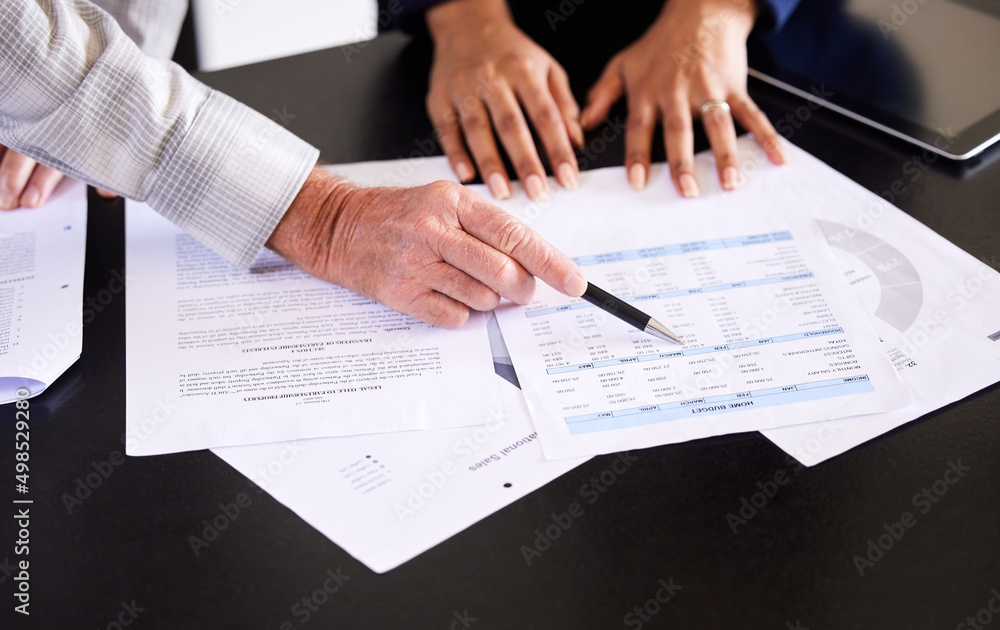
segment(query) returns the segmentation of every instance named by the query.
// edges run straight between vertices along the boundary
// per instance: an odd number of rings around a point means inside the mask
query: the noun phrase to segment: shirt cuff
[[[247,269],[260,252],[276,226],[298,193],[318,159],[319,151],[271,120],[220,92],[212,91],[182,141],[159,174],[147,202],[165,217],[237,266]]]
[[[800,0],[761,0],[760,10],[755,27],[755,31],[762,34],[772,33],[780,30],[785,24],[798,5]]]

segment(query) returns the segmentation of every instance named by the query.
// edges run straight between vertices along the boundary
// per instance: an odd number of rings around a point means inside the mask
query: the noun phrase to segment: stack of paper
[[[554,190],[547,204],[528,203],[519,195],[502,205],[578,260],[592,282],[631,301],[685,338],[679,347],[646,336],[590,306],[541,287],[532,305],[505,305],[496,311],[503,337],[484,315],[457,332],[437,330],[299,273],[275,256],[265,256],[251,273],[239,273],[141,206],[128,208],[128,454],[149,454],[209,448],[375,571],[387,571],[598,454],[756,429],[804,463],[814,464],[1000,379],[1000,285],[997,274],[886,203],[792,146],[788,166],[772,166],[746,137],[740,142],[746,186],[728,194],[717,189],[710,155],[696,158],[704,197],[687,201],[676,196],[665,168],[654,168],[646,192],[632,192],[621,167],[583,173],[579,191]],[[340,165],[332,170],[366,185],[415,185],[453,177],[444,158]]]
[[[125,289],[121,279],[115,279],[82,307],[87,203],[85,185],[67,179],[56,190],[44,208],[0,211],[0,404],[38,395],[60,376],[80,357],[84,325]]]
[[[593,283],[632,302],[685,339],[681,347],[650,338],[580,300],[571,300],[545,287],[528,307],[503,306],[496,311],[546,454],[551,457],[604,453],[756,429],[808,466],[821,461],[1000,380],[1000,276],[990,266],[969,256],[912,218],[795,147],[789,147],[789,164],[772,166],[751,138],[739,141],[746,184],[732,194],[710,186],[699,200],[678,200],[665,168],[654,168],[646,191],[632,193],[620,168],[583,173],[579,193],[558,192],[546,207],[515,200],[505,207],[575,257]],[[700,181],[714,181],[715,166],[705,153],[696,161]]]

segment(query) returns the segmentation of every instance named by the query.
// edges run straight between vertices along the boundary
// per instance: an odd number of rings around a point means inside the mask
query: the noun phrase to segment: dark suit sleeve
[[[798,5],[800,0],[761,0],[760,11],[755,29],[759,33],[769,33],[777,31],[782,28]]]

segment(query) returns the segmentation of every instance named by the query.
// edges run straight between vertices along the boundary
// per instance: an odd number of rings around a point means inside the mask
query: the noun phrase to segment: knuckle
[[[542,108],[534,115],[534,121],[537,127],[544,129],[556,126],[561,123],[561,117],[555,106],[547,106]]]
[[[426,185],[426,192],[433,198],[436,205],[440,206],[442,201],[448,207],[457,207],[461,201],[464,188],[456,183],[445,180],[439,180]],[[422,218],[430,220],[433,215],[428,213]]]
[[[535,60],[526,56],[517,56],[505,60],[505,67],[519,74],[525,74],[523,75],[533,74],[537,69],[537,64]]]
[[[565,117],[569,119],[576,120],[579,118],[581,111],[578,105],[575,100],[570,100],[562,106],[563,113]]]
[[[485,115],[479,112],[470,112],[462,116],[462,126],[469,132],[479,132],[488,129],[489,125]]]
[[[640,107],[629,113],[627,124],[628,128],[645,128],[652,127],[655,123],[656,115],[652,108],[644,107]]]
[[[536,272],[539,277],[546,278],[550,277],[558,264],[557,258],[554,251],[550,248],[546,248],[542,255],[542,257],[537,266]]]
[[[497,131],[502,135],[507,134],[511,134],[519,131],[521,124],[520,118],[515,113],[504,113],[497,118],[496,125]]]
[[[478,82],[489,81],[492,77],[493,73],[492,68],[488,65],[484,65],[474,68],[463,69],[454,75],[454,84],[455,88],[463,91],[470,92]]]
[[[489,311],[494,309],[499,303],[500,299],[497,293],[487,287],[482,286],[478,288],[475,295],[470,301],[470,306],[476,310],[481,311]]]
[[[452,302],[448,302],[441,300],[433,300],[429,294],[425,302],[426,310],[429,314],[429,322],[437,326],[445,328],[457,328],[462,326],[468,319],[470,315],[469,308],[463,305]]]
[[[378,301],[384,303],[401,312],[422,318],[421,313],[425,310],[424,306],[428,298],[427,290],[418,283],[411,279],[392,279],[383,290],[372,296]]]
[[[745,111],[747,114],[755,116],[762,113],[756,103],[746,95],[738,95],[730,98],[731,106],[735,109]]]
[[[524,224],[513,218],[509,218],[499,227],[497,240],[500,251],[512,256],[525,245],[528,238],[528,232]]]
[[[492,270],[492,278],[493,286],[506,287],[515,283],[517,279],[517,270],[513,261],[509,258],[506,258]]]
[[[685,119],[679,116],[667,116],[663,122],[663,127],[666,134],[678,134],[686,132],[689,128],[689,125]]]
[[[674,160],[670,160],[669,164],[671,173],[678,175],[685,173],[693,173],[692,165],[688,160],[682,159],[678,159]]]
[[[726,165],[731,165],[736,163],[736,154],[731,150],[727,148],[720,151],[716,153],[716,159],[719,164]]]

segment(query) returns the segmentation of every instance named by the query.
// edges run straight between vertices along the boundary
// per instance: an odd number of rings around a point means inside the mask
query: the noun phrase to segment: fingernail
[[[694,198],[699,196],[699,189],[697,181],[693,175],[689,173],[680,174],[679,182],[682,195],[686,198]]]
[[[572,191],[577,189],[578,185],[578,180],[576,171],[570,163],[564,163],[557,168],[557,178],[561,185],[568,190]]]
[[[524,189],[530,200],[537,201],[541,200],[546,192],[547,192],[544,180],[538,174],[532,174],[527,177],[524,182]]]
[[[587,288],[587,281],[581,273],[575,271],[570,273],[564,283],[563,288],[565,293],[571,296],[576,297],[583,295]]]
[[[472,179],[475,173],[471,166],[467,163],[463,162],[459,162],[455,168],[456,174],[461,182],[466,182]]]
[[[492,195],[499,200],[507,200],[511,195],[510,187],[503,175],[498,172],[493,172],[488,178],[487,185]]]
[[[35,208],[39,206],[41,199],[41,192],[36,188],[29,186],[22,195],[21,200],[23,206],[27,208]]]
[[[737,168],[733,166],[726,166],[723,171],[723,188],[727,190],[733,190],[739,186],[741,182],[741,177]]]
[[[641,191],[644,189],[646,182],[646,172],[645,168],[642,164],[636,163],[628,167],[628,179],[633,189],[637,191]]]

